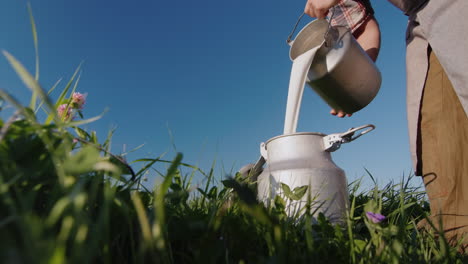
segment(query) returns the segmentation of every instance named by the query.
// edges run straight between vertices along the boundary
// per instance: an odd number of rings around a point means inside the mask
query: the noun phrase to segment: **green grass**
[[[31,75],[10,53],[2,52],[32,93],[30,104],[24,107],[11,95],[0,89],[0,107],[6,102],[18,109],[11,117],[0,122],[0,259],[2,263],[412,263],[463,263],[464,256],[457,254],[457,246],[449,246],[443,235],[417,230],[416,223],[428,217],[428,207],[423,191],[410,185],[411,177],[380,187],[362,190],[359,181],[351,183],[349,187],[351,206],[344,225],[332,225],[323,215],[313,218],[309,213],[299,220],[286,217],[284,200],[277,198],[270,208],[256,201],[256,183],[239,176],[215,175],[212,167],[209,172],[182,162],[182,153],[169,160],[164,160],[160,157],[138,159],[129,164],[124,157],[110,153],[110,141],[113,131],[104,140],[100,140],[95,132],[79,128],[83,124],[96,121],[99,117],[83,120],[74,120],[59,113],[56,108],[65,104],[67,109],[77,107],[72,98],[79,80],[79,69],[65,85],[55,102],[49,97],[60,81],[47,91],[39,83],[38,55],[36,58],[36,75]],[[160,177],[159,183],[149,188],[141,183],[148,173]],[[375,224],[366,217],[366,211],[386,215],[386,220]],[[204,178],[204,186],[192,184],[195,174]],[[31,12],[34,40],[37,52],[37,38]],[[40,121],[39,114],[45,113],[45,117]],[[81,110],[75,109],[80,116]],[[160,165],[166,165],[162,171]]]
[[[360,182],[354,182],[349,186],[351,207],[345,226],[332,225],[322,215],[315,219],[309,214],[299,220],[286,217],[283,200],[277,199],[269,209],[256,200],[255,183],[237,175],[233,178],[214,174],[213,168],[207,174],[198,168],[182,162],[182,155],[178,154],[171,162],[160,158],[136,160],[131,166],[121,157],[110,153],[110,137],[101,144],[95,132],[88,132],[78,127],[83,121],[62,120],[54,108],[64,102],[70,103],[72,91],[59,97],[62,102],[52,103],[35,79],[10,55],[5,53],[23,80],[42,101],[46,102],[46,121],[40,123],[35,114],[38,110],[22,106],[10,95],[0,89],[0,96],[19,110],[7,121],[0,120],[0,258],[5,263],[282,263],[328,262],[336,263],[462,263],[463,259],[455,247],[449,247],[443,237],[417,230],[416,223],[428,215],[428,205],[421,190],[410,186],[411,177],[395,184],[391,183],[381,188],[376,187],[368,191],[360,191]],[[157,171],[161,178],[161,182],[149,190],[140,183],[148,171]],[[364,214],[369,211],[385,215],[387,219],[377,224],[368,220]],[[194,186],[191,181],[196,173],[205,177],[205,187]],[[162,163],[167,164],[167,170],[162,172],[154,167]],[[139,163],[142,168],[134,173],[132,166]],[[215,184],[215,179],[224,179],[221,184]]]

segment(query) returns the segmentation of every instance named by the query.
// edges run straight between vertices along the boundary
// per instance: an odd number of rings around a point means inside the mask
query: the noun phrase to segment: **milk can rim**
[[[328,135],[318,132],[296,132],[298,133],[285,134],[273,137],[273,138],[268,139],[265,143],[265,145],[266,145],[272,141],[280,138],[293,136],[308,135],[314,135],[324,137]]]

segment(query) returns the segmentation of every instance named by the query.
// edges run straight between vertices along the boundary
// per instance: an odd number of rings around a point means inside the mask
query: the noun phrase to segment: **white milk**
[[[286,111],[285,119],[284,130],[283,134],[288,134],[295,133],[296,131],[301,102],[308,71],[317,51],[321,46],[321,44],[297,57],[293,62],[290,78]]]

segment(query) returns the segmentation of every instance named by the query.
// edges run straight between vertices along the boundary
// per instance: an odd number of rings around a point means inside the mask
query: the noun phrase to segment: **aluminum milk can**
[[[299,217],[305,213],[307,203],[310,202],[311,213],[316,216],[321,212],[333,223],[342,223],[349,203],[347,182],[344,171],[333,162],[331,152],[337,150],[341,144],[350,142],[374,129],[374,125],[367,125],[348,130],[347,132],[327,135],[321,133],[305,132],[276,136],[261,144],[260,149],[261,155],[267,165],[257,179],[258,187],[258,199],[269,206],[278,194],[286,203],[286,212],[289,217]],[[306,188],[305,194],[299,199],[290,199],[285,192],[285,187],[292,191]],[[354,134],[359,130],[363,130],[358,135]]]

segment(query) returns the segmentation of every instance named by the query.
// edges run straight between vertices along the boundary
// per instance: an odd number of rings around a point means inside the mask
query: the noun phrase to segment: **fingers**
[[[312,17],[317,17],[315,18],[321,19],[325,18],[328,13],[328,9],[317,7],[314,6],[311,1],[308,1],[305,7],[304,12],[306,14]]]
[[[330,111],[330,115],[331,114],[338,117],[342,118],[346,116],[351,117],[352,115],[353,114],[348,114],[342,111],[341,110],[337,112],[335,109],[333,109]]]
[[[335,5],[338,4],[339,0],[308,0],[305,7],[304,12],[305,13],[312,17],[317,17],[315,18],[321,19],[325,18],[328,13],[328,10]]]

